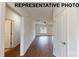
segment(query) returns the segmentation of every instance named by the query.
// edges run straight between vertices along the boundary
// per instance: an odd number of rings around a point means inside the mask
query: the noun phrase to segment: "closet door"
[[[5,20],[5,38],[4,36],[5,40],[5,48],[11,48],[11,44],[10,46],[11,40],[11,20]]]
[[[56,22],[56,26],[55,24],[56,28],[56,36],[55,34],[56,38],[54,39],[56,43],[54,44],[55,46],[54,51],[55,49],[55,55],[61,57],[66,57],[67,55],[67,16],[66,18],[67,14],[66,16],[66,10],[63,10],[62,12],[58,14],[55,18]]]

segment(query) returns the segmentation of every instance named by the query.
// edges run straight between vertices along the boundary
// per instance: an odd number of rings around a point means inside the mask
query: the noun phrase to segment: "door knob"
[[[62,42],[62,44],[66,45],[66,42]]]

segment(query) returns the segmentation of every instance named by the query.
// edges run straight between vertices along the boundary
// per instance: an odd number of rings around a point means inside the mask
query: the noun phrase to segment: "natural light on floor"
[[[44,45],[48,43],[48,37],[46,36],[41,36],[39,39],[38,43],[42,45]]]

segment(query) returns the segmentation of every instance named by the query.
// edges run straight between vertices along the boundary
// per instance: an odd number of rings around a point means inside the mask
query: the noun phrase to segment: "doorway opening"
[[[20,23],[21,25],[20,21],[21,23],[21,16],[15,11],[7,5],[6,6],[5,19],[5,26],[4,39],[4,51],[5,57],[16,57],[20,56],[20,43],[21,33],[20,29],[21,31]]]
[[[5,40],[4,39],[5,43],[4,46],[5,44],[5,52],[9,49],[7,48],[12,48],[12,44],[13,34],[13,21],[9,19],[6,19],[5,22],[5,38],[4,36]]]

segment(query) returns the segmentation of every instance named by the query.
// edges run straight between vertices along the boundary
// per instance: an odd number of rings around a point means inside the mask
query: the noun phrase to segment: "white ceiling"
[[[52,17],[53,11],[52,13],[52,8],[47,8],[49,7],[43,8],[45,7],[41,8],[24,8],[24,10],[28,12],[28,13],[31,17],[33,19],[37,22],[44,22],[44,21],[48,22],[52,22]]]

